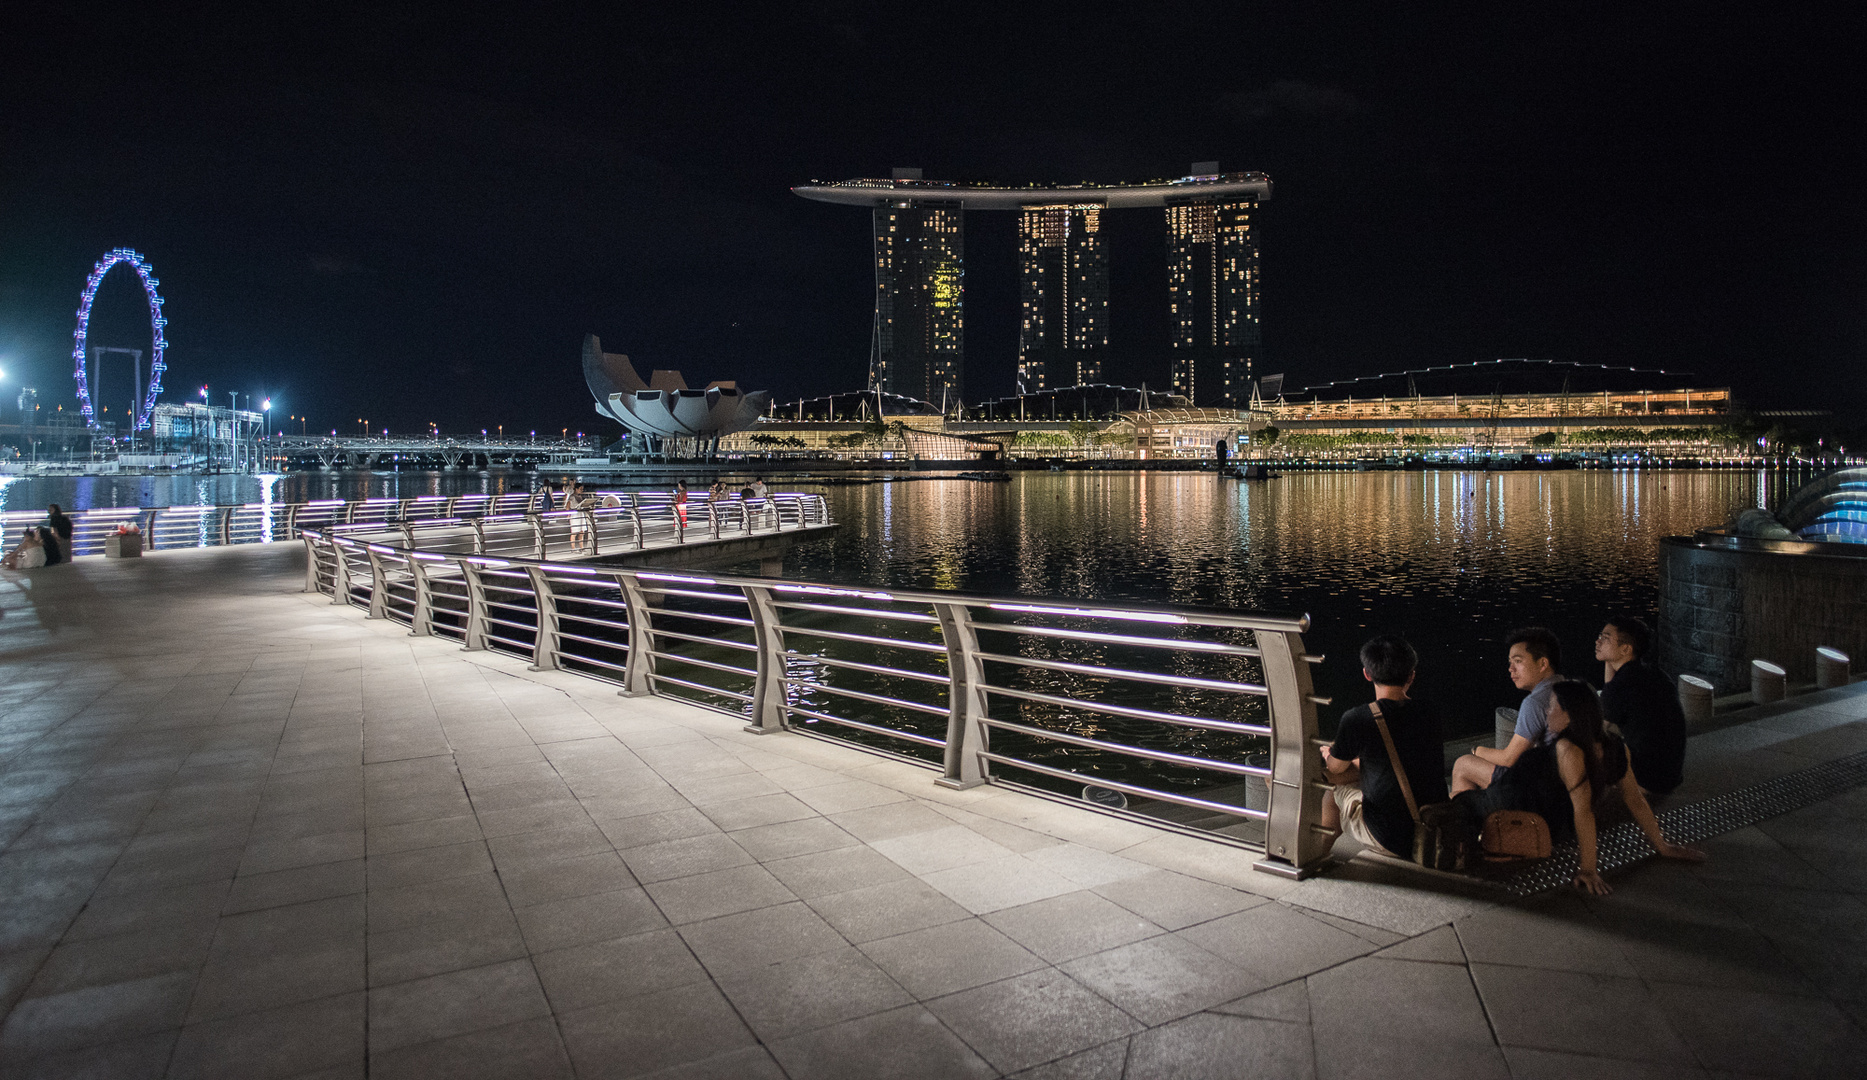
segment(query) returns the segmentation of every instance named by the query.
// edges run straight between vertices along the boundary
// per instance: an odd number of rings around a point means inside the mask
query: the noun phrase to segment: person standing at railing
[[[573,484],[567,482],[564,509],[575,512],[571,522],[570,542],[574,551],[582,551],[589,542],[589,533],[584,512],[591,506],[593,500],[586,497],[581,481]]]
[[[766,483],[762,476],[756,476],[749,488],[750,493],[748,497],[749,507],[756,515],[762,518],[766,509],[770,505]]]
[[[689,493],[685,480],[677,480],[674,496],[674,506],[680,529],[685,530],[687,523],[687,508]]]
[[[1344,713],[1334,744],[1321,749],[1325,772],[1333,790],[1322,799],[1321,824],[1349,835],[1362,844],[1400,858],[1410,858],[1414,848],[1415,815],[1409,805],[1427,806],[1447,801],[1440,716],[1436,706],[1408,695],[1417,673],[1417,651],[1399,636],[1383,635],[1370,640],[1359,650],[1364,678],[1374,685],[1375,702]],[[1407,779],[1403,782],[1391,760],[1380,724],[1385,724]]]

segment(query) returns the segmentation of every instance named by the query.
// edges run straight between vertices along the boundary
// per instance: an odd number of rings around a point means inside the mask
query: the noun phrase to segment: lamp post
[[[265,418],[265,430],[268,440],[271,434],[270,423],[270,413],[272,406],[272,399],[268,397],[263,400],[262,408]]]

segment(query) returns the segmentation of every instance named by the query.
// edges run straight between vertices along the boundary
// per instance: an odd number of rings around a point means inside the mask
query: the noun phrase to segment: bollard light
[[[1752,698],[1754,703],[1760,704],[1782,701],[1787,695],[1787,670],[1771,662],[1759,659],[1753,661],[1751,666],[1752,680]]]

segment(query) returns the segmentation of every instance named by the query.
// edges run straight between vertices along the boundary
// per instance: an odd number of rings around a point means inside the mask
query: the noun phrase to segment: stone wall
[[[1721,695],[1749,689],[1749,661],[1762,658],[1786,667],[1792,681],[1813,682],[1815,648],[1830,645],[1849,654],[1857,671],[1867,667],[1867,554],[1833,553],[1838,545],[1739,540],[1703,533],[1696,538],[1668,537],[1661,544],[1656,663],[1670,675],[1692,674],[1710,681]]]

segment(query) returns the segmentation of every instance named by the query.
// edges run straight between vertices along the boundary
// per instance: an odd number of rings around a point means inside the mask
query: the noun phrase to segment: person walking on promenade
[[[1649,799],[1661,799],[1682,784],[1687,735],[1685,719],[1673,681],[1644,659],[1652,644],[1652,632],[1644,621],[1628,615],[1610,618],[1596,640],[1594,657],[1604,663],[1601,708],[1606,721],[1618,729],[1630,752],[1634,776]]]
[[[1366,642],[1359,653],[1365,679],[1374,685],[1375,702],[1348,711],[1342,717],[1335,742],[1320,751],[1332,790],[1322,798],[1321,823],[1324,828],[1340,830],[1364,845],[1404,859],[1414,851],[1415,820],[1378,723],[1385,723],[1418,806],[1446,802],[1440,714],[1434,705],[1408,696],[1417,673],[1418,653],[1404,638],[1383,634]]]
[[[1611,890],[1598,871],[1598,825],[1604,814],[1619,814],[1623,807],[1662,858],[1696,862],[1706,860],[1704,851],[1670,842],[1665,836],[1630,767],[1631,757],[1624,741],[1606,730],[1599,698],[1591,686],[1580,680],[1561,680],[1551,686],[1545,720],[1553,740],[1528,748],[1494,785],[1459,795],[1457,801],[1475,821],[1501,810],[1533,811],[1545,818],[1553,841],[1575,840],[1578,847],[1578,869],[1571,884],[1592,895],[1607,895]]]
[[[1548,731],[1547,710],[1551,688],[1560,679],[1561,655],[1560,642],[1554,633],[1542,627],[1530,627],[1515,631],[1507,639],[1509,674],[1514,686],[1527,694],[1519,708],[1512,738],[1503,749],[1479,746],[1453,763],[1452,794],[1487,787],[1514,765],[1520,756],[1531,747],[1548,743],[1554,736]]]

